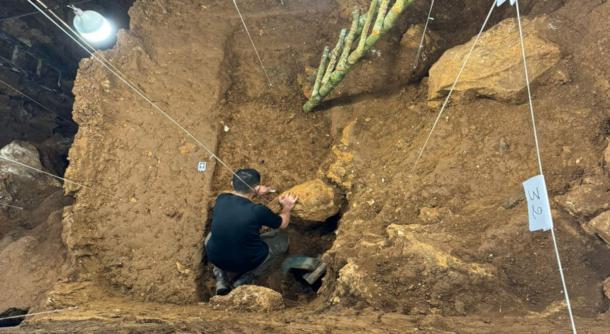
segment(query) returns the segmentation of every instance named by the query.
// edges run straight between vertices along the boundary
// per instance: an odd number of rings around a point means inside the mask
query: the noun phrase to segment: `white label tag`
[[[501,5],[507,1],[509,0],[496,0],[497,7],[501,6]],[[510,0],[510,4],[513,5],[515,4],[516,0]]]
[[[206,161],[200,161],[198,164],[197,168],[198,172],[202,173],[206,171],[207,167],[207,165]]]
[[[529,179],[523,183],[526,198],[528,205],[529,225],[529,229],[531,232],[541,230],[547,231],[553,228],[553,223],[545,180],[543,175],[538,175]]]

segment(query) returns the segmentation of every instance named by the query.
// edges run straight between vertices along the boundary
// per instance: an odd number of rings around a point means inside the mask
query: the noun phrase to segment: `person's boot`
[[[226,273],[221,269],[215,266],[213,267],[213,271],[216,281],[216,295],[227,295],[231,290],[228,278]]]
[[[232,286],[234,289],[242,285],[246,285],[255,283],[256,277],[253,272],[247,272],[243,274],[242,274],[238,279],[233,282]]]

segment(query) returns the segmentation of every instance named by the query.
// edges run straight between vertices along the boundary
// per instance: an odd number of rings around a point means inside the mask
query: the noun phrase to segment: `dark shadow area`
[[[9,309],[1,313],[0,314],[0,328],[7,327],[14,327],[18,326],[25,320],[25,316],[29,311],[28,309],[10,308]]]
[[[281,269],[281,262],[286,258],[290,256],[306,256],[314,258],[321,258],[326,251],[331,248],[335,240],[336,236],[335,232],[340,222],[341,214],[338,214],[321,223],[308,222],[296,219],[292,222],[288,230],[290,241],[290,246],[288,252],[284,258],[276,263],[272,274],[260,283],[282,293],[287,306],[297,306],[301,304],[306,303],[314,299],[318,290],[321,285],[321,278],[311,285],[304,280],[302,276],[306,271],[293,269],[290,273],[284,274]]]

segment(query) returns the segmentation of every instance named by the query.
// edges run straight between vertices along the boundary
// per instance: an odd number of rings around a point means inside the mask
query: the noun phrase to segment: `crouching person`
[[[284,230],[289,226],[291,212],[297,200],[296,196],[289,194],[280,197],[279,201],[282,206],[282,211],[277,215],[265,206],[251,202],[254,196],[263,195],[270,192],[270,188],[260,185],[261,175],[254,169],[241,169],[236,172],[232,180],[233,192],[218,195],[214,209],[210,234],[206,237],[205,246],[208,260],[212,263],[214,275],[216,279],[216,294],[221,295],[228,294],[231,289],[246,284],[252,284],[259,278],[265,274],[275,260],[287,251],[289,243],[288,236]],[[274,230],[260,234],[261,226],[266,226]],[[235,277],[232,285],[229,280],[229,274]]]

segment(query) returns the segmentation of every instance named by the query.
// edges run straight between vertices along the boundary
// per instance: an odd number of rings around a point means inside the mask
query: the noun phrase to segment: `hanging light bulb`
[[[103,16],[97,12],[92,10],[88,10],[84,11],[76,7],[72,6],[71,7],[74,11],[75,16],[73,21],[73,25],[77,32],[87,41],[94,45],[104,44],[112,39],[115,34],[115,30],[111,23]]]

